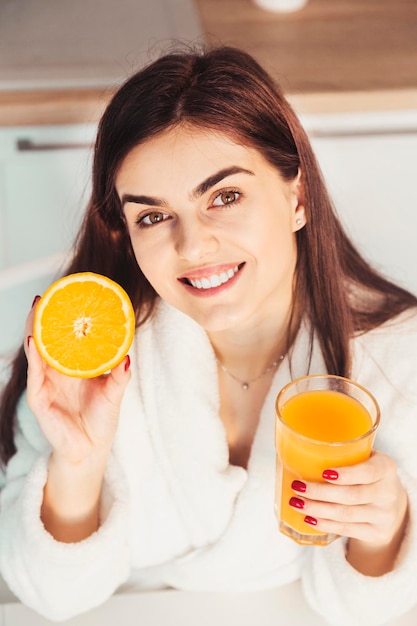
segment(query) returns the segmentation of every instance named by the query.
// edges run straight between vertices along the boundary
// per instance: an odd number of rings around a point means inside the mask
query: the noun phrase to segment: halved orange
[[[135,328],[135,317],[132,305],[128,295],[120,285],[105,276],[89,272],[68,275],[54,282],[46,291],[35,308],[33,335],[36,347],[43,358],[51,367],[68,376],[90,378],[98,376],[110,370],[123,360],[132,344]]]

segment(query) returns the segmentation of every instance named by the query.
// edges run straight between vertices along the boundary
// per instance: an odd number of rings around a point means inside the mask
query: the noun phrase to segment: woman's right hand
[[[25,349],[28,361],[27,400],[29,406],[34,413],[43,432],[52,447],[53,454],[69,464],[78,464],[96,456],[102,457],[109,454],[117,428],[120,406],[124,391],[130,378],[129,365],[130,361],[128,356],[108,374],[95,378],[85,379],[69,377],[59,373],[47,364],[38,353],[32,336],[33,320],[36,302],[27,319]]]
[[[121,401],[130,377],[128,356],[107,375],[89,379],[72,378],[61,374],[49,366],[39,355],[32,337],[33,319],[36,303],[27,318],[25,338],[25,349],[28,362],[27,389],[27,401],[52,449],[48,465],[47,481],[44,487],[41,517],[45,528],[56,540],[64,542],[77,542],[89,537],[100,526],[100,500],[103,481],[109,455],[117,428]]]

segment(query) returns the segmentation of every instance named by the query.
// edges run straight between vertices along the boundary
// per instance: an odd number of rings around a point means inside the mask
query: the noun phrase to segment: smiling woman
[[[207,331],[218,358],[223,362],[227,360],[225,343],[229,342],[231,336],[246,336],[249,350],[249,342],[264,340],[268,347],[264,356],[265,366],[285,349],[283,336],[262,338],[267,319],[275,319],[277,328],[285,326],[291,302],[296,256],[295,232],[305,223],[305,210],[299,199],[299,176],[288,183],[257,150],[236,143],[227,136],[193,127],[179,125],[134,148],[126,157],[117,172],[116,188],[123,205],[129,234],[138,265],[148,281],[165,301],[195,320]],[[248,378],[255,376],[258,364],[254,363],[254,371]],[[235,357],[249,357],[242,352]]]
[[[302,577],[307,600],[333,624],[382,623],[415,604],[415,588],[407,583],[417,577],[417,463],[413,445],[417,437],[415,377],[417,366],[417,299],[379,274],[359,255],[337,219],[305,131],[277,85],[252,57],[236,48],[220,47],[207,50],[179,50],[161,57],[132,76],[115,94],[100,122],[95,149],[91,198],[67,273],[94,271],[122,284],[134,304],[137,326],[130,358],[109,373],[87,381],[58,374],[41,359],[31,338],[34,309],[28,315],[24,346],[16,358],[1,404],[1,448],[5,471],[0,518],[0,563],[4,577],[23,601],[52,619],[65,619],[101,603],[120,586],[243,591],[269,589]],[[278,391],[294,377],[325,372],[354,378],[375,395],[382,410],[376,450],[368,461],[349,467],[329,468],[321,483],[294,481],[291,503],[302,523],[344,537],[322,550],[297,545],[278,532],[272,505],[275,470],[274,403]]]

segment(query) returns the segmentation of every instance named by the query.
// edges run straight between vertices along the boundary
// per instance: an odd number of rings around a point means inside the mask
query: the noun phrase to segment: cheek
[[[153,284],[158,273],[158,266],[157,259],[154,259],[152,255],[147,254],[142,251],[139,252],[136,248],[135,253],[137,262],[142,272],[148,280],[150,282]]]
[[[148,281],[159,295],[163,290],[167,275],[167,270],[164,256],[161,249],[161,246],[152,246],[140,244],[136,241],[132,240],[132,244],[137,263],[143,274]]]
[[[250,235],[247,239],[247,245],[252,248],[256,247],[258,257],[268,262],[272,259],[280,259],[291,258],[296,252],[296,238],[288,219],[276,219],[270,221],[267,228],[259,226],[251,230]]]
[[[137,263],[141,270],[144,275],[149,279],[147,275],[148,271],[147,266],[152,267],[152,255],[148,249],[147,251],[147,246],[144,246],[137,236],[133,235],[129,228],[129,234],[131,243],[133,250]]]

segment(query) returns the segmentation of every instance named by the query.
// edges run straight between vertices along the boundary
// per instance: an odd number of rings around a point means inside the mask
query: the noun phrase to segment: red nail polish
[[[305,516],[304,521],[305,522],[310,525],[315,526],[317,525],[317,519],[313,517],[309,516]]]
[[[37,295],[36,295],[33,300],[31,308],[33,308],[38,301],[40,300],[41,296]]]
[[[131,363],[130,356],[128,355],[126,355],[126,358],[124,368],[125,373],[129,368]]]
[[[291,485],[291,488],[295,491],[303,493],[307,492],[306,491],[307,487],[305,483],[299,480],[294,480]]]
[[[291,497],[289,501],[290,506],[294,507],[298,509],[303,509],[305,505],[305,501],[300,498],[295,497]]]
[[[27,337],[27,346],[29,346],[32,339],[32,337],[33,336],[29,335]]]
[[[324,479],[329,480],[337,480],[339,477],[339,475],[337,471],[329,469],[328,469],[324,471],[323,470],[322,476]]]

